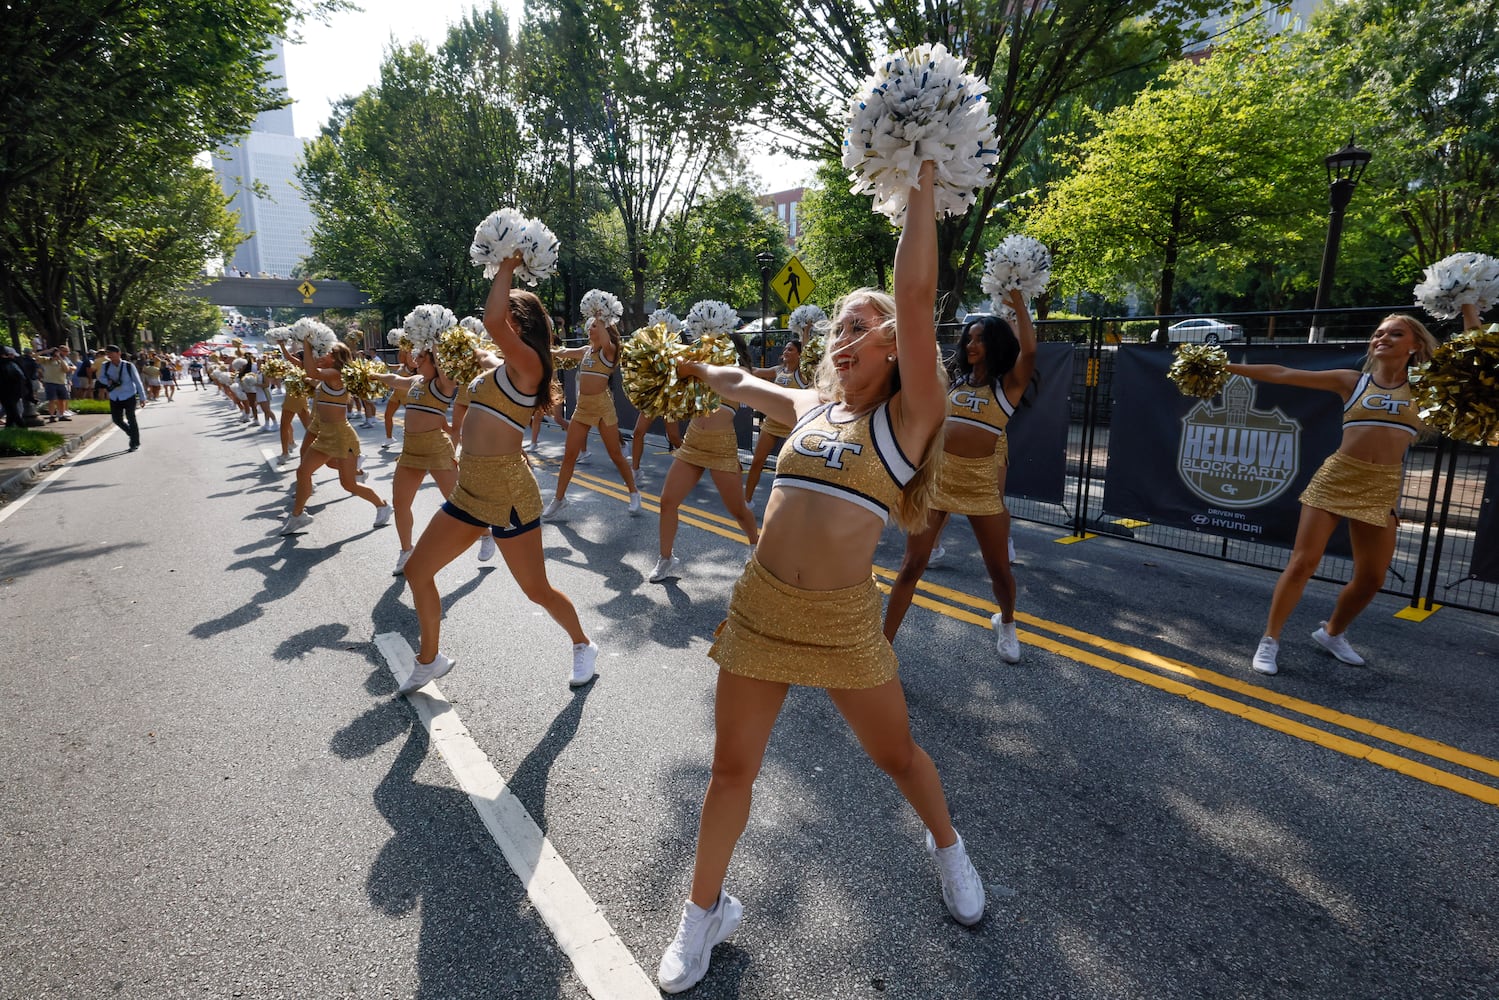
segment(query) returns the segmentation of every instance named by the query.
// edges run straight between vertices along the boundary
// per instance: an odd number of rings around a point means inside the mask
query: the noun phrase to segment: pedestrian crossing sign
[[[771,285],[790,310],[794,309],[805,303],[810,297],[815,285],[812,279],[796,256],[792,256],[771,281]]]
[[[314,292],[316,291],[316,287],[310,281],[304,280],[297,288],[303,297],[305,304],[311,304]]]

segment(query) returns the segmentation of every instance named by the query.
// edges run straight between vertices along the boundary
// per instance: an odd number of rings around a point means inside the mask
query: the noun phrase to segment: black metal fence
[[[1015,517],[1064,529],[1076,536],[1105,533],[1134,542],[1279,572],[1289,552],[1282,547],[1117,518],[1106,509],[1104,491],[1114,399],[1114,363],[1120,343],[1149,342],[1154,331],[1183,318],[1103,317],[1084,320],[1039,321],[1039,339],[1074,344],[1065,499],[1060,505],[1007,496],[1007,503]],[[1383,588],[1421,608],[1436,604],[1499,615],[1499,584],[1473,579],[1476,533],[1489,468],[1498,451],[1437,438],[1419,440],[1408,454],[1399,510],[1401,521],[1397,549]],[[1243,329],[1227,346],[1274,343],[1287,346],[1308,341],[1310,312],[1224,314],[1213,318]],[[1361,346],[1386,314],[1401,311],[1421,318],[1415,309],[1383,307],[1322,314],[1325,340]],[[1350,559],[1328,554],[1318,567],[1317,578],[1337,582],[1349,579]],[[946,345],[955,344],[962,326],[953,324],[942,327],[938,338]],[[1428,324],[1439,339],[1458,331],[1455,324]]]

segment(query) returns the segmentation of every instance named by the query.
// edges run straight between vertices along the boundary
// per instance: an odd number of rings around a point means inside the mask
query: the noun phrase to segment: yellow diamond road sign
[[[310,303],[317,288],[309,281],[304,280],[297,289],[304,298],[304,303]]]
[[[770,283],[778,295],[791,310],[803,304],[809,299],[814,288],[815,284],[797,257],[792,256]]]

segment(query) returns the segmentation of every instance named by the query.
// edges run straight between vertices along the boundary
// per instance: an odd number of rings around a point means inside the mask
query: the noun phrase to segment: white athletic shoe
[[[497,550],[495,539],[492,533],[486,532],[481,539],[480,546],[477,558],[482,562],[486,562],[493,558]]]
[[[414,549],[405,549],[400,551],[392,574],[394,576],[399,576],[404,575],[404,568],[408,561]]]
[[[677,931],[661,960],[658,970],[658,986],[663,992],[671,994],[681,993],[699,983],[708,971],[713,947],[725,940],[736,930],[742,919],[742,906],[736,898],[721,890],[718,900],[711,909],[705,910],[690,901],[685,902]]]
[[[1275,675],[1278,671],[1277,659],[1279,648],[1278,640],[1265,635],[1260,641],[1251,661],[1252,670],[1265,675]]]
[[[929,555],[927,565],[928,569],[937,567],[942,563],[945,557],[946,553],[944,546],[939,545],[933,548]]]
[[[390,523],[393,515],[393,505],[388,503],[377,508],[374,519],[373,526],[377,528],[382,527]]]
[[[278,459],[278,464],[285,464],[293,460],[295,456],[290,453],[282,453]]]
[[[926,835],[926,848],[938,865],[943,899],[952,917],[964,926],[973,926],[982,918],[985,907],[985,892],[983,883],[967,855],[961,835],[954,844],[946,848],[938,849],[929,830]]]
[[[387,437],[381,444],[381,449],[387,449],[396,446],[398,442],[392,437]]]
[[[642,500],[640,492],[631,492],[628,507],[628,512],[632,515],[639,514],[642,509]]]
[[[584,464],[588,462],[590,454],[588,450],[584,450],[579,453],[575,461],[575,464]]]
[[[545,505],[540,516],[544,519],[551,519],[566,506],[567,501],[565,496],[555,496]]]
[[[648,582],[660,582],[671,577],[680,577],[680,571],[683,565],[680,559],[673,556],[659,558],[648,578]]]
[[[580,644],[573,644],[572,649],[573,659],[569,687],[576,688],[586,685],[595,679],[597,673],[595,665],[599,650],[597,645],[591,642]]]
[[[303,514],[293,514],[289,515],[280,532],[282,536],[297,534],[302,532],[311,525],[313,519],[311,515],[304,512]]]
[[[445,675],[456,665],[456,661],[438,653],[430,663],[424,664],[416,661],[412,674],[398,688],[398,694],[408,694]]]
[[[1011,664],[1019,663],[1020,658],[1020,644],[1017,633],[1017,627],[1015,622],[1006,623],[1002,622],[1002,613],[997,613],[991,617],[991,625],[996,636],[996,646],[999,657],[1005,662]]]
[[[1319,628],[1312,633],[1312,638],[1316,641],[1342,663],[1352,666],[1364,666],[1366,662],[1351,646],[1346,638],[1346,632],[1335,635],[1326,631],[1326,621],[1319,623]]]

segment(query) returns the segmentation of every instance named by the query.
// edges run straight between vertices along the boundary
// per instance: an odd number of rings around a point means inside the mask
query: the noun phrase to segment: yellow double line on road
[[[1209,670],[1028,614],[1017,613],[1017,620],[1028,628],[1017,633],[1025,643],[1073,661],[1237,717],[1342,754],[1377,765],[1494,806],[1499,806],[1499,788],[1219,693],[1216,689],[1416,754],[1499,780],[1499,760],[1488,758]],[[989,629],[991,615],[1000,609],[990,601],[922,580],[912,603],[953,619]],[[740,543],[748,542],[735,521],[723,515],[683,506],[678,513],[682,521]],[[620,483],[580,472],[574,479],[588,488],[625,502],[629,496]],[[884,581],[895,580],[896,571],[877,565],[873,573]],[[646,509],[659,511],[658,503],[644,502]],[[659,500],[642,493],[643,500]],[[888,583],[878,584],[888,593]],[[1123,661],[1143,664],[1147,669]]]

